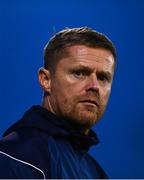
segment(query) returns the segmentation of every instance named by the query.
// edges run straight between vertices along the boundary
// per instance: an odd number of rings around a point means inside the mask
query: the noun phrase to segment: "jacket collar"
[[[85,135],[82,131],[78,130],[77,130],[67,121],[61,118],[50,112],[46,109],[38,105],[36,106],[32,106],[24,115],[21,120],[18,121],[13,125],[5,132],[3,136],[5,136],[9,134],[14,131],[16,131],[21,128],[25,128],[29,127],[39,129],[43,131],[46,131],[49,135],[57,137],[61,137],[69,139],[69,140],[72,144],[72,145],[80,150],[87,151],[90,147],[91,146],[99,143],[99,141],[96,134],[93,130],[90,130],[88,135]]]

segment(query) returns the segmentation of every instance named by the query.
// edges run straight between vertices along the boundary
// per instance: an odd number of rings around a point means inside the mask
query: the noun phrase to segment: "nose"
[[[99,83],[96,75],[94,74],[92,75],[88,78],[87,89],[87,91],[93,91],[98,92],[99,90]]]

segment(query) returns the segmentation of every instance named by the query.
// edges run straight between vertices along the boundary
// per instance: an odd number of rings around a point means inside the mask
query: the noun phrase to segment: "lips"
[[[81,101],[81,103],[85,103],[90,104],[95,106],[99,106],[98,102],[95,100],[88,100],[90,99]]]

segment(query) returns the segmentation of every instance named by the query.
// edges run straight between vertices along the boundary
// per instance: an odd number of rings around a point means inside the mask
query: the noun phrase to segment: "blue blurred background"
[[[107,110],[101,121],[94,127],[100,139],[101,143],[95,147],[91,149],[90,153],[94,156],[106,171],[110,178],[144,178],[144,91],[144,82],[143,78],[144,64],[144,1],[142,0],[55,0],[1,0],[0,3],[0,137],[6,129],[23,115],[24,111],[28,109],[31,105],[41,103],[42,92],[39,86],[37,78],[37,71],[39,67],[43,65],[43,48],[49,38],[56,32],[66,27],[75,27],[88,26],[106,34],[112,40],[116,46],[118,54],[118,62],[111,95]]]

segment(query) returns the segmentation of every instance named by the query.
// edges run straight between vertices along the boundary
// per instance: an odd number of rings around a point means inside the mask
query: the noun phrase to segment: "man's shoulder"
[[[23,155],[24,154],[25,156],[31,154],[30,156],[34,156],[36,152],[40,151],[44,151],[44,150],[47,146],[47,144],[49,136],[48,134],[38,129],[34,128],[23,128],[16,131],[15,131],[4,137],[0,140],[0,151],[3,151],[14,154],[19,154]]]
[[[47,143],[48,137],[45,133],[35,129],[31,128],[26,128],[11,133],[0,140],[0,170],[2,166],[4,168],[3,163],[8,168],[6,168],[10,174],[7,176],[7,174],[3,172],[5,176],[4,177],[14,177],[16,176],[11,175],[12,171],[18,169],[20,170],[25,169],[25,172],[29,174],[23,177],[30,177],[31,179],[31,173],[32,175],[34,170],[34,174],[39,174],[40,170],[42,170],[43,171],[45,163],[45,161],[48,157],[47,148]],[[18,175],[18,177],[22,177],[22,173],[21,171],[20,176]],[[39,178],[39,176],[32,176],[32,178],[35,177]],[[20,174],[17,170],[16,174]],[[0,175],[0,179],[2,175],[2,173],[1,172]]]
[[[0,140],[0,150],[18,151],[22,151],[26,150],[26,149],[30,151],[31,150],[27,148],[30,147],[34,149],[38,146],[43,143],[43,146],[45,142],[46,144],[46,139],[44,133],[41,132],[32,128],[24,128],[26,129],[21,129],[17,131],[15,131],[4,137]]]
[[[0,144],[0,151],[5,153],[11,156],[24,161],[31,163],[37,164],[36,159],[45,159],[45,157],[47,154],[47,145],[48,135],[38,130],[36,130],[32,128],[26,128],[18,131],[13,132],[1,139]]]
[[[22,178],[20,179],[27,178],[29,179],[34,178],[44,178],[45,176],[42,170],[31,164],[21,160],[9,155],[10,154],[5,153],[1,151],[0,152],[0,177],[1,179],[18,178]]]

